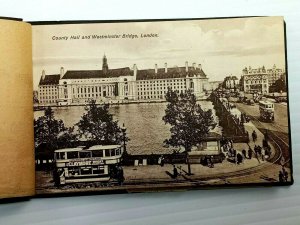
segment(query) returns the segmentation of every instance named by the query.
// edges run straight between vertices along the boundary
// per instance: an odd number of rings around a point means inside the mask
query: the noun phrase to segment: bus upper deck
[[[104,181],[108,181],[112,176],[115,172],[118,166],[122,159],[123,150],[121,145],[96,145],[86,149],[83,145],[76,148],[71,148],[59,149],[54,151],[55,166],[54,177],[55,183],[58,185],[72,183],[85,182]]]
[[[122,150],[121,145],[96,145],[95,146],[91,146],[91,147],[86,149],[82,146],[75,148],[68,148],[55,150],[54,155],[55,162],[56,161],[61,161],[74,159],[95,158],[101,158],[104,160],[113,160],[121,157],[122,153]]]
[[[274,103],[273,103],[269,101],[265,101],[267,100],[263,101],[259,101],[259,107],[262,109],[270,110],[274,110]]]

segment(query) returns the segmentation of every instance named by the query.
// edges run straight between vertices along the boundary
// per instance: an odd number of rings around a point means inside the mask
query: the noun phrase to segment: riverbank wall
[[[243,121],[241,121],[241,119],[239,115],[232,113],[232,108],[233,106],[224,98],[219,98],[215,93],[211,93],[210,100],[213,102],[214,108],[219,119],[219,124],[222,128],[223,137],[231,140],[236,143],[243,143],[241,142],[248,143],[249,141],[249,135],[244,126]]]

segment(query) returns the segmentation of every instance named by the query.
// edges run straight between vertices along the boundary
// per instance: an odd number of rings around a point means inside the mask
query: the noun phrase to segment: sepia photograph
[[[289,185],[293,183],[291,158],[284,19],[280,17],[248,17],[244,18],[177,20],[157,21],[131,21],[33,25],[33,82],[35,160],[36,168],[36,194],[52,194],[82,192],[121,191],[133,192],[138,191],[163,190],[252,185]]]

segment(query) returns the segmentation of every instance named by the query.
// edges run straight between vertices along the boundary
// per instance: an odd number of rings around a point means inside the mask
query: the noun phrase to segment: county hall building
[[[52,104],[61,105],[82,104],[87,102],[91,99],[95,99],[98,103],[107,102],[121,103],[125,101],[140,101],[163,100],[166,93],[169,87],[179,92],[184,92],[191,89],[197,98],[201,98],[205,95],[204,88],[208,83],[207,76],[202,69],[201,64],[197,65],[194,63],[190,67],[187,61],[183,67],[168,67],[166,62],[161,69],[155,64],[154,69],[145,69],[139,70],[135,63],[132,68],[127,67],[114,69],[109,68],[106,56],[104,54],[102,65],[102,70],[69,70],[65,72],[63,66],[60,70],[60,74],[46,75],[44,70],[39,83],[39,103],[45,105]]]

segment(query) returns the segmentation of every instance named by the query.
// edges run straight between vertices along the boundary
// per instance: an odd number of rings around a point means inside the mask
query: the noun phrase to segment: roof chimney
[[[185,64],[185,69],[187,73],[188,71],[188,61],[186,61]]]
[[[45,70],[42,70],[42,80],[46,79],[45,78]]]
[[[158,67],[156,63],[155,65],[155,73],[156,75],[158,71]]]
[[[194,69],[196,70],[196,63],[194,63],[192,64]]]
[[[198,64],[198,68],[199,68],[201,72],[202,70],[202,65],[200,64]]]
[[[165,73],[167,73],[168,72],[167,63],[165,63]]]
[[[60,79],[63,77],[64,73],[64,67],[61,67],[60,70]]]

